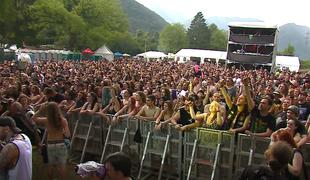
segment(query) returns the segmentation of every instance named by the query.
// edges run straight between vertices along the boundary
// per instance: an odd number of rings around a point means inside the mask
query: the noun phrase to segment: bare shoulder
[[[0,154],[0,169],[5,168],[13,168],[16,163],[19,155],[19,151],[16,145],[12,143],[8,143],[2,150]]]

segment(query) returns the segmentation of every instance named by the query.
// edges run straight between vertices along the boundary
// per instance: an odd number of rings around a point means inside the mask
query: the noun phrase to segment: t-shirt
[[[189,112],[185,110],[184,106],[182,109],[181,107],[179,111],[180,113],[180,118],[178,122],[176,123],[183,125],[183,126],[186,125],[193,123],[193,121]]]
[[[302,104],[300,104],[298,105],[299,109],[299,120],[304,121],[306,121],[308,116],[310,113],[310,104],[306,103]]]
[[[275,131],[275,118],[270,114],[269,114],[265,116],[261,116],[259,111],[257,107],[256,107],[252,110],[251,115],[251,123],[250,127],[251,132],[256,133],[262,133],[267,131],[267,129],[269,129],[273,131]]]
[[[276,117],[276,130],[283,128],[285,128],[287,125],[287,112],[285,111],[283,111],[279,113]]]

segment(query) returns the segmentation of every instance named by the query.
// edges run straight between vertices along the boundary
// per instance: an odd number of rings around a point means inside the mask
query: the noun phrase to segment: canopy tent
[[[148,60],[151,59],[159,59],[167,57],[167,55],[165,53],[156,51],[147,51],[149,52],[145,52],[137,55],[135,56],[142,57]]]
[[[131,55],[126,53],[122,55],[124,56],[122,57],[130,57]]]
[[[84,55],[91,55],[95,53],[89,48],[87,48],[83,50],[82,53]]]
[[[21,53],[17,54],[17,60],[25,63],[32,63],[32,61],[30,55],[26,53]]]
[[[117,57],[122,57],[124,55],[122,53],[118,52],[114,53],[114,56]]]
[[[95,51],[95,55],[98,55],[110,61],[114,60],[114,55],[112,51],[105,45],[104,45]]]
[[[290,71],[299,71],[300,66],[300,62],[298,57],[288,56],[276,56],[275,66],[280,69],[284,67],[289,68]]]
[[[202,63],[204,59],[214,59],[218,62],[220,60],[226,60],[227,52],[223,51],[204,50],[196,49],[181,49],[180,51],[175,54],[175,60],[179,59],[178,62],[183,63],[187,61],[192,57],[200,58],[201,60]]]

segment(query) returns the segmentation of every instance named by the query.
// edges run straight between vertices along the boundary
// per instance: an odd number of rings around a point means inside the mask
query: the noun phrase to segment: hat
[[[280,95],[281,95],[279,91],[274,91],[273,94]]]
[[[2,116],[4,117],[0,117],[0,126],[7,126],[15,133],[19,133],[23,131],[17,127],[14,119],[8,116]]]
[[[299,108],[297,106],[293,105],[292,105],[288,107],[288,111],[289,110],[295,113],[296,116],[300,115],[299,114]]]

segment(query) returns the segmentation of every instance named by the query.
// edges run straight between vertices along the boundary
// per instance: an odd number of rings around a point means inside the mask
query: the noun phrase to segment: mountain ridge
[[[170,24],[161,16],[168,16],[162,12],[163,13],[153,11],[138,2],[134,0],[119,0],[125,13],[127,14],[130,26],[130,32],[135,33],[139,30],[146,31],[144,32],[159,33],[166,25]],[[303,26],[292,23],[288,23],[278,27],[279,29],[278,37],[277,46],[278,51],[282,51],[287,48],[289,44],[293,45],[295,49],[295,55],[302,59],[310,59],[310,28],[306,26]],[[227,17],[216,16],[206,18],[207,24],[215,24],[220,29],[228,30],[228,23],[237,21],[242,22],[262,22],[264,21],[254,18]],[[187,29],[191,23],[191,19],[182,23]],[[171,21],[171,19],[168,20]]]
[[[158,14],[138,2],[134,0],[120,0],[120,3],[125,13],[128,17],[129,23],[129,28],[130,32],[134,33],[138,30],[140,30],[148,32],[160,32],[165,26],[169,24],[167,21]]]

